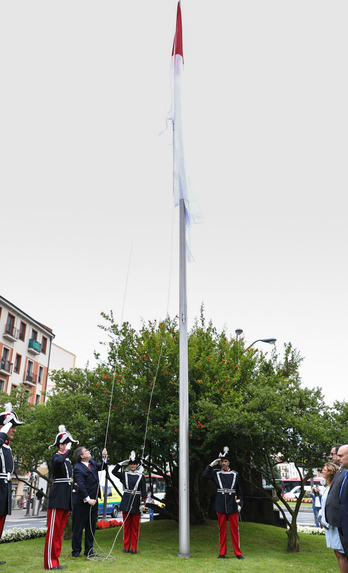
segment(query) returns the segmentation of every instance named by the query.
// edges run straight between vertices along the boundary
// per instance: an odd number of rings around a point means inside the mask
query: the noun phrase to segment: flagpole
[[[185,199],[181,199],[179,205],[179,238],[180,242],[179,247],[179,550],[178,557],[190,558],[190,515],[189,492],[189,405],[188,382],[188,352],[187,329],[187,297],[186,264],[187,257],[186,252]]]
[[[188,352],[187,329],[187,292],[186,269],[187,253],[186,230],[186,212],[185,197],[187,201],[187,184],[183,148],[181,102],[181,77],[183,69],[183,48],[182,35],[181,4],[180,0],[178,1],[176,28],[173,46],[173,111],[173,189],[175,201],[179,206],[179,550],[178,557],[190,558],[190,518],[189,495],[189,405],[188,382]]]

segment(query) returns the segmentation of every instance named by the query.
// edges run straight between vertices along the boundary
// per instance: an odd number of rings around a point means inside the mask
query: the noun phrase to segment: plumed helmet
[[[141,461],[139,457],[136,454],[134,450],[132,450],[130,456],[129,460],[129,464],[134,463],[138,465],[139,465]]]
[[[230,458],[228,452],[229,452],[229,448],[226,446],[224,446],[223,451],[224,452],[219,454],[220,459],[225,459],[229,461],[230,461]]]
[[[56,435],[55,442],[51,445],[48,448],[57,447],[61,444],[66,444],[69,442],[78,444],[79,442],[78,440],[74,440],[71,435],[66,429],[64,425],[59,425],[58,430],[58,434]]]
[[[7,403],[4,407],[4,411],[0,413],[0,425],[2,426],[7,423],[11,422],[13,426],[17,426],[22,425],[25,423],[18,420],[17,414],[12,410],[12,405],[11,403]]]

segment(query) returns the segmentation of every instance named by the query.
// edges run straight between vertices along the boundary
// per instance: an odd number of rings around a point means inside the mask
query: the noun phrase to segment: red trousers
[[[5,523],[6,515],[0,515],[0,539],[2,534],[3,528]]]
[[[63,534],[69,514],[69,510],[66,510],[58,508],[48,508],[48,527],[46,537],[44,553],[44,569],[51,569],[59,565],[59,558],[61,551]]]
[[[127,550],[131,549],[133,551],[137,551],[137,547],[139,535],[140,514],[129,513],[127,518],[127,512],[123,512],[124,532],[123,539],[124,545],[124,549]]]
[[[233,549],[236,556],[242,554],[239,544],[238,512],[230,514],[221,513],[217,512],[219,529],[220,555],[226,555],[227,551],[227,518],[230,526]]]

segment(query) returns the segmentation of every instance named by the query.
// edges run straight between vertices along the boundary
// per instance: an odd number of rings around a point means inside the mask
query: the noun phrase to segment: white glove
[[[8,434],[8,432],[11,428],[13,424],[11,423],[13,422],[8,422],[2,427],[1,432],[2,432],[6,434]]]
[[[68,442],[66,446],[66,450],[71,450],[72,444],[71,442]]]
[[[220,463],[220,458],[217,458],[217,459],[212,462],[211,462],[210,466],[213,467],[217,465],[218,465],[219,461]]]
[[[119,466],[123,466],[128,465],[129,460],[128,459],[123,461],[118,463]]]

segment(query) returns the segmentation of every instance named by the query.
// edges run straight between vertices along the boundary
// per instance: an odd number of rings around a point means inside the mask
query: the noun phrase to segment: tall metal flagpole
[[[174,107],[173,136],[173,179],[174,197],[177,193],[179,205],[179,550],[178,557],[190,558],[190,529],[189,488],[189,406],[188,383],[188,353],[187,330],[187,298],[186,265],[187,256],[186,249],[186,232],[185,197],[187,193],[183,151],[181,116],[181,77],[183,61],[182,28],[181,13],[181,0],[178,3],[176,29],[173,47],[174,67]]]
[[[179,550],[178,557],[190,557],[190,519],[189,496],[189,405],[188,382],[188,353],[187,330],[187,295],[186,272],[186,239],[185,216],[185,207],[184,200],[181,198],[179,206],[180,211],[179,215],[180,219],[179,223],[180,233],[179,258],[179,327],[180,331],[179,336]]]

